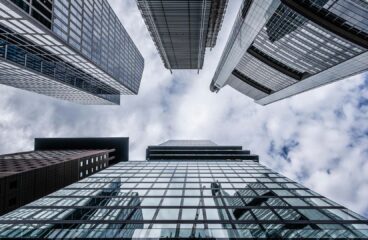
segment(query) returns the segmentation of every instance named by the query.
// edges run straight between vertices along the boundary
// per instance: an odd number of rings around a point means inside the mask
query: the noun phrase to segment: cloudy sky
[[[230,1],[216,47],[206,53],[204,68],[198,75],[196,71],[175,71],[172,75],[163,65],[141,17],[134,0],[110,0],[111,4],[145,59],[145,68],[138,96],[121,96],[121,106],[83,106],[0,85],[0,153],[8,153],[20,151],[32,150],[34,137],[118,136],[130,136],[130,159],[143,160],[147,145],[154,145],[170,139],[210,139],[219,144],[228,145],[232,144],[241,145],[259,155],[261,163],[355,211],[368,217],[368,76],[360,75],[334,83],[264,107],[257,105],[250,99],[227,86],[216,94],[209,91],[209,86],[241,2],[237,0]]]

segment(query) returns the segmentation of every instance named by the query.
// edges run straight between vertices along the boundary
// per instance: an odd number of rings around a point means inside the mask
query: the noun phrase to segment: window
[[[292,206],[308,206],[308,204],[304,201],[298,198],[284,198],[284,200]]]
[[[80,161],[80,167],[83,167],[83,161]]]
[[[298,209],[298,211],[310,220],[329,220],[329,218],[328,217],[317,210],[315,209]]]
[[[162,201],[162,206],[180,206],[181,202],[181,198],[164,198],[163,203]]]
[[[157,216],[156,220],[177,220],[178,218],[179,213],[179,209],[160,209]]]
[[[144,198],[144,199],[141,204],[141,206],[158,206],[161,200],[161,198]]]

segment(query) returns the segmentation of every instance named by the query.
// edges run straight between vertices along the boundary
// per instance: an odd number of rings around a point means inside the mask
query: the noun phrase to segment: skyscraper
[[[173,238],[242,239],[294,238],[327,239],[368,238],[368,220],[332,201],[279,174],[260,164],[257,156],[239,146],[219,146],[210,141],[179,141],[167,142],[158,146],[148,146],[146,153],[146,161],[130,161],[116,164],[100,172],[90,176],[14,211],[0,217],[0,238],[28,237],[33,238],[119,238],[150,239]]]
[[[35,150],[33,151],[2,155],[0,157],[0,215],[8,212],[62,188],[66,186],[102,170],[109,166],[121,161],[127,161],[128,157],[128,138],[73,138],[51,139],[48,138],[44,139],[35,139]]]
[[[174,0],[137,0],[137,3],[149,31],[160,54],[162,60],[166,68],[170,70],[175,69],[202,69],[206,47],[213,48],[216,43],[218,33],[221,27],[228,0]]]
[[[368,5],[367,1],[354,0],[350,1],[340,0],[303,0],[299,1],[285,0],[270,0],[260,1],[244,0],[240,9],[228,41],[210,86],[211,91],[217,91],[227,85],[252,98],[259,104],[265,105],[338,80],[366,71],[368,67]]]
[[[94,1],[86,0],[75,1],[69,0],[2,0],[0,4],[0,83],[81,104],[120,104],[120,94],[137,94],[138,92],[144,66],[144,60],[140,53],[110,6],[107,1],[99,0]]]

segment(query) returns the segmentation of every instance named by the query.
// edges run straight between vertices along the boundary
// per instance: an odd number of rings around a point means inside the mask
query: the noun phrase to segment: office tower
[[[14,211],[0,217],[0,238],[28,237],[33,238],[74,238],[93,239],[108,238],[161,239],[168,238],[247,239],[294,238],[327,239],[368,238],[368,221],[357,214],[260,164],[257,156],[239,146],[219,146],[210,141],[169,141],[161,145],[148,147],[146,153],[146,161],[130,161],[114,165]]]
[[[217,36],[222,24],[223,19],[227,4],[227,0],[193,0],[189,1],[185,0],[178,0],[174,1],[170,0],[137,0],[137,4],[160,55],[165,67],[171,71],[173,69],[202,69],[204,58],[206,48],[213,48],[216,44]]]
[[[69,0],[2,0],[0,4],[0,83],[22,89],[81,104],[103,105],[120,104],[120,94],[129,95],[138,93],[145,61],[107,1],[101,0],[81,0],[77,1]]]
[[[54,139],[46,138],[42,139],[35,139],[35,144],[34,151],[22,152],[11,154],[0,155],[0,215],[6,213],[47,195],[68,185],[74,183],[121,161],[127,161],[128,157],[128,138],[60,138]]]
[[[287,0],[270,0],[260,1],[244,0],[238,14],[228,41],[217,68],[210,87],[211,91],[216,92],[226,85],[230,86],[253,99],[262,106],[344,78],[364,72],[368,69],[368,2],[357,0],[348,1],[342,0],[303,0],[299,1]]]

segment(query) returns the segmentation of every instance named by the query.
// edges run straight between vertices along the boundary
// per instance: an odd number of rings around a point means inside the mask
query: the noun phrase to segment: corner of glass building
[[[142,56],[110,6],[106,1],[63,1],[59,0],[47,1],[4,0],[0,4],[0,26],[2,34],[0,34],[0,54],[1,62],[0,69],[1,73],[0,83],[22,89],[81,104],[120,104],[120,95],[129,95],[138,93],[144,66],[144,60]],[[130,61],[125,61],[128,55]],[[9,75],[10,71],[17,73]]]

